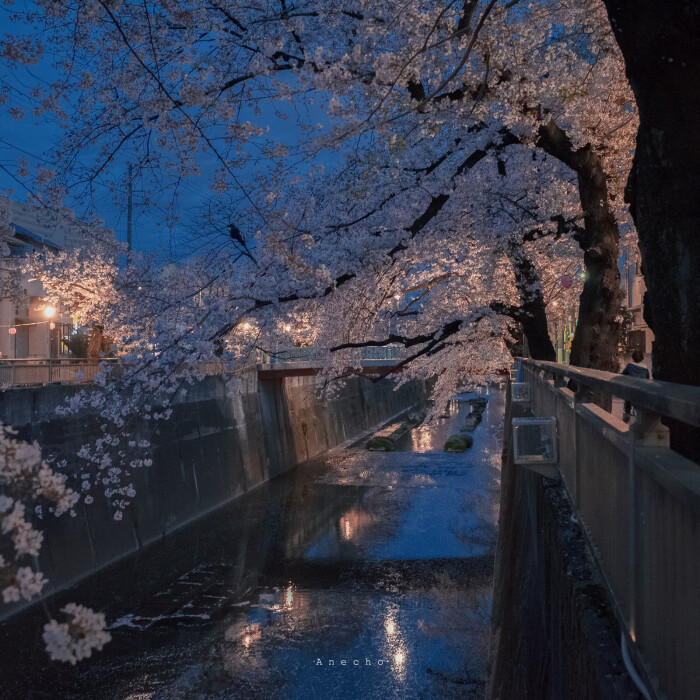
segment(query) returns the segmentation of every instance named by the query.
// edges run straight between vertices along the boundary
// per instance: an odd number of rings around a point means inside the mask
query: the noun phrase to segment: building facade
[[[23,293],[19,299],[17,295],[0,297],[0,359],[35,359],[56,358],[70,355],[66,342],[74,332],[71,318],[46,302],[42,283],[25,275],[20,275],[20,286]],[[0,281],[6,294],[10,276],[16,273],[17,264],[22,258],[35,252],[64,250],[77,247],[81,241],[79,234],[59,225],[53,224],[39,208],[0,197],[0,209],[3,219],[3,225],[0,229],[0,242],[4,254],[0,261]]]

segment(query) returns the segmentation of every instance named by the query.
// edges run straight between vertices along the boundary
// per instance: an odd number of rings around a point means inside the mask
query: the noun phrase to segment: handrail
[[[81,383],[92,382],[103,363],[119,369],[121,362],[120,358],[0,358],[0,385],[9,386],[26,386],[59,383]],[[246,364],[233,370],[227,368],[226,363],[218,360],[205,361],[199,362],[199,370],[204,374],[239,374],[263,365],[281,365],[320,364],[328,350],[312,346],[304,347],[282,348],[275,351],[259,349],[249,358]],[[395,346],[358,348],[359,361],[365,366],[369,363],[396,363],[400,358],[402,347]]]
[[[524,364],[541,370],[556,377],[573,380],[577,384],[599,392],[611,394],[630,402],[636,406],[653,413],[665,416],[696,427],[700,427],[700,387],[691,386],[674,383],[628,377],[609,372],[574,367],[551,362],[523,359]]]
[[[697,595],[697,583],[700,570],[700,473],[698,465],[675,451],[670,444],[670,429],[660,421],[664,416],[693,427],[700,426],[700,387],[631,378],[610,373],[547,362],[522,359],[522,380],[530,384],[531,410],[537,416],[556,416],[560,445],[559,473],[577,518],[581,524],[599,572],[610,594],[614,610],[636,666],[652,696],[694,700],[700,681],[700,634],[691,621],[700,620],[700,600]],[[637,415],[627,424],[593,402],[599,395],[618,397],[633,403]],[[566,379],[576,383],[574,394],[566,388]]]
[[[118,358],[0,358],[0,385],[10,387],[32,386],[59,383],[71,383],[76,384],[92,382],[105,364],[117,368]]]
[[[328,350],[314,346],[301,346],[303,347],[281,348],[276,350],[258,349],[258,364],[286,364],[315,362],[322,359],[328,354]],[[377,361],[390,361],[399,360],[403,346],[389,345],[377,347],[372,346],[356,348],[356,353],[360,362]]]
[[[77,358],[73,357],[57,358],[35,357],[12,358],[0,357],[0,364],[26,364],[34,366],[53,364],[99,364],[103,362],[112,363],[118,363],[120,358]]]

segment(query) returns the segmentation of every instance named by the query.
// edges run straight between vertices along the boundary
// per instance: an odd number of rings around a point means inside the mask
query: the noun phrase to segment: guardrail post
[[[635,408],[636,414],[630,426],[629,470],[628,475],[628,519],[629,539],[628,546],[629,568],[629,607],[628,616],[629,632],[633,645],[636,641],[637,633],[637,613],[638,583],[642,567],[640,545],[640,529],[643,525],[644,513],[640,512],[638,497],[637,471],[635,453],[637,447],[670,447],[670,429],[662,423],[660,415]]]
[[[575,492],[575,509],[578,515],[580,510],[581,492],[581,469],[580,456],[578,448],[580,443],[579,434],[579,419],[577,409],[577,404],[594,403],[594,395],[591,389],[579,382],[575,385],[574,396],[573,414],[574,424],[574,446],[573,444],[575,472],[574,476]]]
[[[634,441],[636,445],[648,447],[670,447],[670,429],[662,423],[660,415],[639,409],[635,409],[636,412],[635,419],[631,426],[632,431],[634,434]]]

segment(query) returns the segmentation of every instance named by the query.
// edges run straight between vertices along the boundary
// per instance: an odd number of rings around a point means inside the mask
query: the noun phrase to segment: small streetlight
[[[55,307],[51,306],[52,305],[48,305],[44,307],[43,312],[46,318],[50,319],[54,316],[56,311]]]

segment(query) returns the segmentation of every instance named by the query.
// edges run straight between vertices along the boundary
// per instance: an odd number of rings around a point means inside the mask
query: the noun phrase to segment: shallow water
[[[114,640],[101,652],[74,668],[47,662],[38,639],[45,619],[39,611],[16,618],[0,630],[0,657],[3,661],[2,698],[383,698],[482,697],[486,675],[493,555],[495,545],[504,396],[493,389],[483,421],[473,434],[475,445],[462,456],[442,453],[444,441],[461,427],[469,405],[454,403],[452,415],[433,426],[420,426],[403,438],[397,453],[367,452],[361,444],[331,452],[284,475],[133,558],[107,570],[50,603],[54,610],[70,599],[106,611]]]

